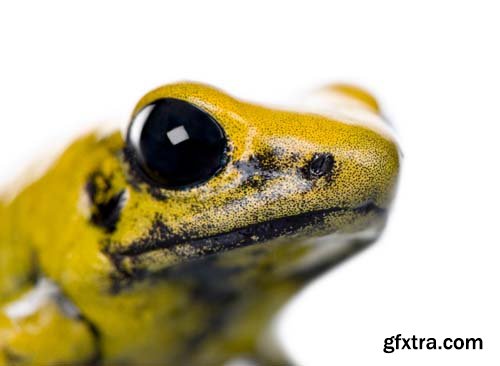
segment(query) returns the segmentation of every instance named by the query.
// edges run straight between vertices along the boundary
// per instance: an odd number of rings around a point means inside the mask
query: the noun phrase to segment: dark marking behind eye
[[[90,221],[95,225],[104,229],[108,233],[114,232],[120,217],[123,198],[126,191],[123,190],[114,195],[109,195],[112,186],[109,178],[106,177],[99,173],[94,173],[89,179],[85,188],[90,201],[92,205]],[[110,196],[108,198],[102,199],[102,197]],[[100,185],[98,184],[98,180],[100,180]]]
[[[243,184],[255,189],[261,189],[273,179],[283,175],[285,171],[295,165],[300,158],[298,154],[292,153],[285,156],[285,151],[278,148],[271,149],[267,149],[257,154],[253,154],[246,160],[235,161],[234,165],[240,172],[243,178]]]

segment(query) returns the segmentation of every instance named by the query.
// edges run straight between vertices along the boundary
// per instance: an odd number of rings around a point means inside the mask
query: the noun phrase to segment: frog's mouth
[[[335,228],[328,224],[327,219],[349,215],[355,215],[359,217],[366,217],[371,214],[375,219],[383,218],[387,213],[387,209],[379,206],[371,200],[352,208],[342,207],[336,207],[308,212],[297,215],[278,218],[210,236],[198,236],[194,233],[181,236],[172,234],[163,222],[158,220],[154,223],[147,235],[131,243],[125,248],[118,248],[111,245],[104,249],[104,253],[108,256],[116,271],[111,275],[112,281],[111,293],[117,293],[135,282],[155,275],[158,270],[161,274],[170,267],[177,268],[177,264],[192,262],[197,259],[214,259],[218,254],[260,243],[272,242],[276,239],[315,235],[324,235],[336,232]],[[151,262],[161,261],[154,271],[149,270]]]
[[[308,228],[314,228],[319,232],[324,225],[325,220],[329,217],[351,213],[364,216],[371,214],[381,216],[386,214],[386,209],[379,206],[374,201],[370,200],[352,208],[336,207],[308,212],[297,215],[278,218],[264,222],[250,225],[230,231],[210,236],[185,235],[181,236],[171,234],[166,226],[160,221],[156,221],[147,236],[133,242],[124,249],[117,249],[111,253],[115,258],[137,257],[150,252],[161,250],[167,250],[180,257],[186,259],[202,257],[276,239],[282,237],[288,237],[302,233],[307,233]]]

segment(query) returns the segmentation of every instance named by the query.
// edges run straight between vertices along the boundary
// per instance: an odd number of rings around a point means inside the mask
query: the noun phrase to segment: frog
[[[269,106],[237,99],[214,87],[197,82],[179,82],[161,86],[142,97],[133,110],[126,131],[92,131],[74,140],[42,175],[25,184],[15,196],[2,195],[0,207],[0,365],[140,365],[280,365],[292,363],[273,332],[274,319],[283,307],[313,280],[374,242],[383,232],[398,184],[401,155],[398,143],[375,98],[362,88],[347,84],[330,84],[293,106]]]

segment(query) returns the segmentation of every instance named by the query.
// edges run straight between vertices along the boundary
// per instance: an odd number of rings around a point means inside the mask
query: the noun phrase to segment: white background
[[[66,1],[2,2],[0,6],[0,182],[9,182],[34,158],[42,159],[42,152],[64,145],[73,135],[102,121],[115,121],[125,127],[130,112],[140,95],[161,84],[184,79],[207,82],[245,99],[276,103],[285,102],[310,89],[332,81],[352,81],[371,89],[380,99],[387,115],[397,125],[405,155],[399,194],[386,234],[375,246],[312,284],[288,310],[280,329],[286,345],[299,365],[497,365],[500,360],[500,257],[498,231],[500,213],[499,148],[500,103],[499,10],[493,2],[421,1],[271,2],[204,1],[70,2]],[[399,334],[422,337],[483,337],[483,351],[398,351],[389,355],[382,352],[384,338]]]

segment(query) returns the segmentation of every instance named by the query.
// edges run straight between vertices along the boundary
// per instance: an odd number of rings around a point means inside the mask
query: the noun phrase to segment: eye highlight
[[[135,115],[129,127],[127,135],[127,145],[133,152],[133,158],[137,160],[138,166],[151,183],[167,188],[185,188],[203,183],[219,172],[227,164],[227,141],[224,131],[217,121],[207,113],[192,104],[182,100],[171,98],[165,98],[157,100],[146,106]]]

